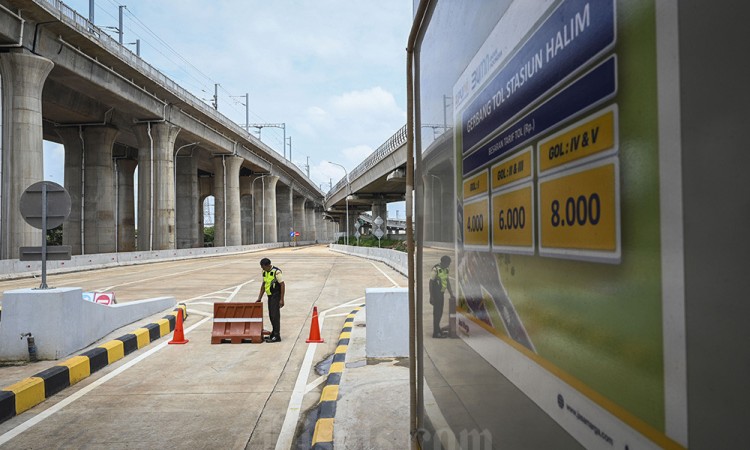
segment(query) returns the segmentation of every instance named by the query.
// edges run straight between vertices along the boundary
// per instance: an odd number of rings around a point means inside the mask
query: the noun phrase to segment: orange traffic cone
[[[178,313],[176,318],[176,322],[173,339],[168,342],[168,344],[185,344],[189,342],[189,340],[185,339],[184,335],[183,326],[183,320],[182,316],[183,312],[182,308],[178,309]]]
[[[310,332],[309,337],[306,341],[306,343],[323,343],[324,341],[320,335],[320,330],[319,326],[318,319],[317,307],[314,307],[311,328]]]

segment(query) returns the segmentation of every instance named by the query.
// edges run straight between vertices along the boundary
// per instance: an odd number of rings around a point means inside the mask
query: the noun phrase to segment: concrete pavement
[[[130,275],[124,268],[117,268],[117,280],[111,272],[98,285],[122,284],[123,299],[139,298],[123,286],[152,293],[157,287],[131,280],[154,278],[154,283],[175,283],[178,300],[186,302],[191,313],[184,325],[189,344],[182,346],[166,346],[167,335],[16,417],[0,424],[0,444],[5,448],[152,448],[156,445],[171,445],[177,435],[182,448],[310,448],[304,431],[308,411],[313,411],[320,398],[324,377],[304,367],[305,355],[311,351],[313,364],[324,360],[334,351],[344,318],[355,305],[363,303],[365,287],[403,286],[406,278],[382,264],[329,252],[324,246],[263,252],[287,272],[290,301],[282,311],[283,341],[278,344],[209,345],[211,306],[215,301],[246,301],[256,298],[260,277],[246,278],[256,270],[258,254],[204,260],[196,267],[184,261],[169,271],[165,264],[146,267],[151,276]],[[334,426],[334,444],[340,448],[408,448],[408,363],[404,360],[367,360],[364,355],[366,307],[356,315],[340,386]],[[54,360],[0,368],[0,387],[5,387],[54,365]],[[326,312],[320,325],[325,344],[305,344],[310,324],[310,301]],[[234,270],[238,275],[215,289],[204,285],[212,278],[193,268],[202,266]],[[302,386],[297,418],[291,425],[291,438],[283,435],[297,380]],[[116,331],[101,341],[118,337],[142,325],[140,321]],[[69,274],[79,283],[85,275]],[[155,320],[149,316],[143,323]]]

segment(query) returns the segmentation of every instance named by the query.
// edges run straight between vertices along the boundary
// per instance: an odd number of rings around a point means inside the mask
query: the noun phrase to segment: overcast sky
[[[286,123],[286,137],[291,136],[292,160],[305,171],[309,156],[310,178],[326,193],[330,179],[334,183],[345,176],[342,168],[325,163],[329,159],[351,170],[406,123],[405,51],[412,15],[412,0],[386,0],[375,2],[356,0],[211,0],[125,0],[124,43],[140,41],[141,57],[187,90],[209,103],[219,83],[218,111],[241,125],[245,124],[244,94],[249,93],[250,123]],[[45,143],[45,178],[63,184],[62,147]],[[118,25],[118,2],[114,0],[96,0],[94,23],[101,28]],[[269,127],[261,130],[261,141],[283,153],[283,130]],[[66,4],[84,17],[89,18],[89,0],[65,0]],[[402,202],[389,208],[391,216],[397,208],[404,218]]]

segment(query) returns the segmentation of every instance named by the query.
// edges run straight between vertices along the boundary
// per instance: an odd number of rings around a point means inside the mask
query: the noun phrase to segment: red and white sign
[[[109,306],[115,304],[115,296],[114,292],[96,292],[94,298],[94,302],[100,304]]]

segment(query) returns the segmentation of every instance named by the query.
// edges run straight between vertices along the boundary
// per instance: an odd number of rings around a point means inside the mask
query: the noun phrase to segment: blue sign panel
[[[615,41],[614,1],[566,0],[555,10],[521,47],[518,51],[467,107],[461,114],[462,128],[462,150],[464,154],[497,129],[541,98],[544,94],[613,45]]]
[[[516,148],[561,122],[594,106],[614,96],[617,90],[616,75],[616,56],[613,55],[532,111],[507,128],[473,153],[463,159],[463,176],[468,175],[504,154]]]

